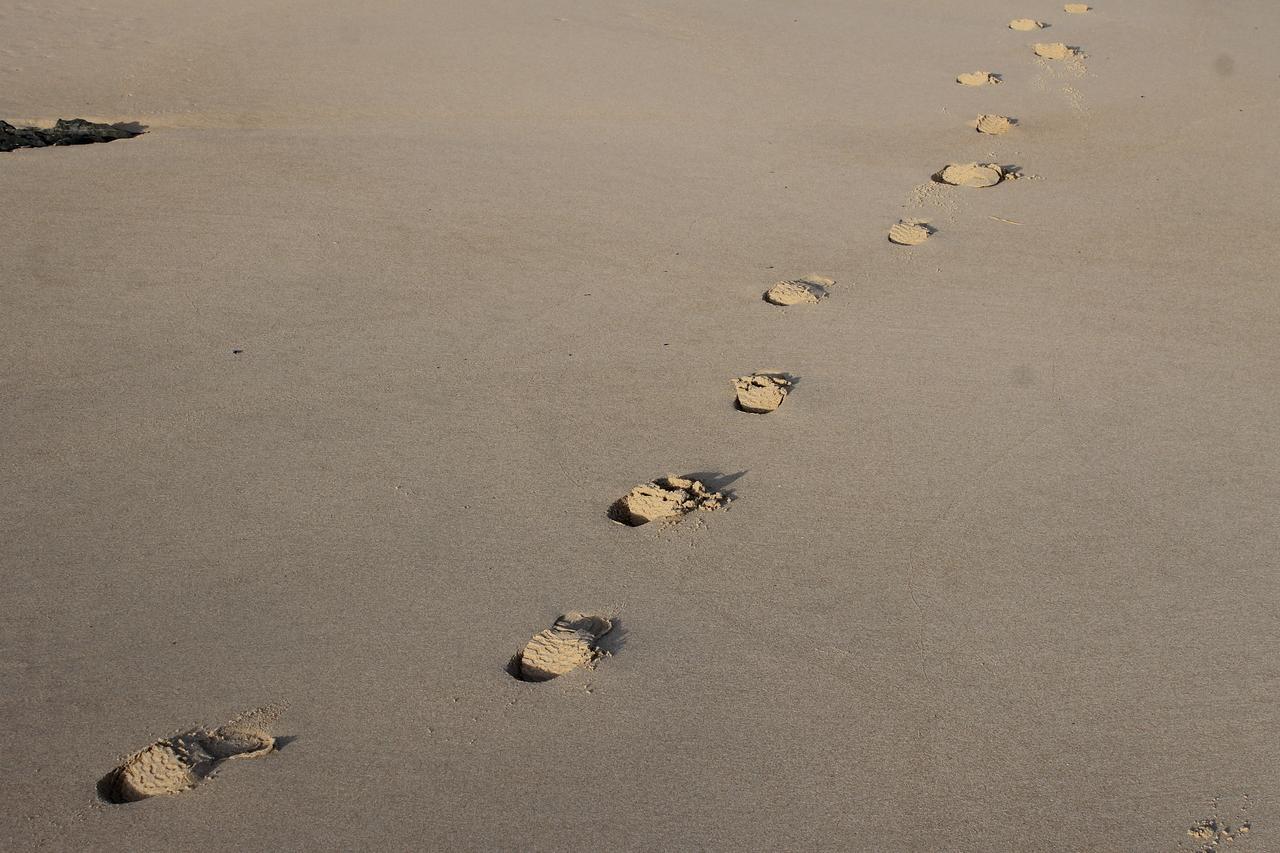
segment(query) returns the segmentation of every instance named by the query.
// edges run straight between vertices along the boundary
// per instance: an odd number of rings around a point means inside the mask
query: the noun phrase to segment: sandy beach
[[[1,850],[439,850],[1280,851],[1280,428],[1280,178],[1280,5],[1259,0],[1101,0],[1076,13],[1048,0],[402,2],[338,0],[3,2],[0,10],[0,119],[19,129],[72,118],[146,126],[131,139],[0,152],[0,532]]]

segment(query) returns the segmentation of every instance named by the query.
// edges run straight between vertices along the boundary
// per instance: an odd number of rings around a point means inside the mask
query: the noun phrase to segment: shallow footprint
[[[734,381],[736,393],[736,405],[741,411],[760,414],[773,412],[784,402],[792,386],[792,382],[786,378],[785,374],[772,372],[758,372],[738,378]]]
[[[1077,55],[1077,51],[1063,43],[1037,43],[1033,45],[1033,49],[1036,55],[1042,58],[1056,60],[1060,60]]]
[[[154,796],[180,793],[190,789],[216,772],[223,762],[234,759],[259,757],[274,750],[277,742],[263,727],[278,717],[278,711],[269,707],[249,712],[222,726],[212,729],[196,729],[159,740],[129,756],[99,781],[97,786],[99,795],[106,802],[116,804],[136,802]]]
[[[1008,28],[1012,30],[1021,31],[1031,31],[1036,29],[1045,28],[1046,23],[1027,18],[1020,18],[1009,21]]]
[[[592,666],[604,653],[598,647],[598,641],[613,629],[612,623],[607,617],[576,612],[563,614],[556,620],[552,627],[537,634],[529,641],[517,656],[519,678],[524,681],[539,682],[551,680],[578,668]]]
[[[1086,4],[1080,3],[1068,3],[1063,6],[1065,12],[1075,14],[1082,14],[1091,11],[1092,7]]]
[[[660,519],[675,519],[694,511],[719,509],[730,501],[722,493],[708,491],[700,481],[669,475],[645,484],[638,485],[616,501],[609,509],[608,517],[617,523],[635,527]]]
[[[1001,166],[993,164],[966,163],[968,164],[949,164],[933,176],[935,180],[955,186],[978,188],[985,188],[994,186],[1006,178],[1006,174]]]
[[[1008,132],[1015,125],[1016,121],[1006,116],[990,114],[983,114],[976,119],[974,126],[977,132],[993,135],[1000,135]]]
[[[970,86],[996,85],[1002,82],[1000,76],[996,74],[984,71],[977,71],[959,74],[956,78],[956,82],[963,85]]]
[[[764,300],[774,305],[785,306],[799,304],[812,304],[829,295],[829,288],[835,284],[834,280],[823,276],[812,274],[799,279],[776,282],[763,296]]]
[[[912,246],[924,243],[936,231],[925,222],[916,220],[901,220],[891,227],[888,233],[888,240],[898,245]]]

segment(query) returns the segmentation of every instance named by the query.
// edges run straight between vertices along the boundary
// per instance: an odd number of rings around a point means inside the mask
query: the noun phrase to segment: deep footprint
[[[1034,19],[1024,18],[1020,18],[1009,21],[1008,28],[1017,31],[1031,31],[1046,27],[1045,23]]]
[[[599,641],[613,629],[612,621],[603,616],[574,612],[560,616],[551,628],[534,635],[513,661],[512,674],[523,681],[544,682],[566,674],[576,669],[593,666],[605,653],[598,646]]]
[[[719,509],[730,501],[723,493],[708,491],[700,481],[669,475],[645,484],[638,485],[612,504],[607,515],[614,522],[635,528],[659,519],[677,519],[693,511]]]
[[[774,305],[785,306],[800,304],[813,304],[828,296],[830,287],[835,284],[834,280],[821,275],[811,274],[799,279],[776,282],[763,296],[764,300]]]
[[[132,803],[155,796],[181,793],[190,789],[211,776],[227,761],[240,758],[253,758],[268,754],[276,748],[276,741],[264,728],[280,714],[278,709],[267,707],[251,711],[226,724],[213,729],[199,728],[159,740],[127,757],[122,763],[102,777],[97,784],[98,795],[103,801],[113,804]]]
[[[734,382],[737,409],[745,412],[760,414],[771,413],[781,406],[791,389],[792,383],[785,374],[772,372],[757,372],[750,375],[739,377]]]
[[[935,181],[955,186],[977,188],[985,188],[995,186],[1009,177],[1002,167],[996,164],[966,163],[968,164],[949,164],[933,176]]]
[[[10,151],[22,148],[35,148],[97,143],[132,138],[142,134],[141,126],[131,123],[106,124],[89,122],[82,119],[58,119],[52,128],[23,127],[17,128],[4,121],[0,121],[0,151]]]

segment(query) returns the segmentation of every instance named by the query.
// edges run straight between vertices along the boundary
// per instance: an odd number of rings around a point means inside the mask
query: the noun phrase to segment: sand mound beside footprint
[[[1033,45],[1033,49],[1036,55],[1042,58],[1056,60],[1062,60],[1077,55],[1077,52],[1067,45],[1063,43],[1037,43]]]
[[[1014,120],[1002,115],[984,114],[976,119],[974,126],[978,132],[991,135],[998,135],[1006,133],[1014,126]]]
[[[730,502],[722,493],[708,491],[700,481],[669,475],[649,483],[637,485],[610,507],[608,517],[617,523],[635,527],[660,519],[675,519],[697,510],[716,510]]]
[[[950,164],[934,175],[934,179],[943,183],[955,186],[978,188],[985,188],[994,186],[1006,178],[1006,174],[1001,166],[994,164],[966,163],[968,164]]]
[[[962,85],[971,86],[976,86],[995,85],[1001,83],[1001,79],[999,75],[984,71],[976,71],[961,74],[956,77],[956,82]]]
[[[782,306],[817,303],[829,294],[829,288],[835,284],[834,280],[823,276],[811,274],[799,279],[782,281],[776,283],[763,295],[763,299],[772,304]]]
[[[1009,29],[1017,31],[1031,31],[1046,27],[1045,23],[1034,19],[1024,18],[1018,18],[1010,21],[1008,25]]]
[[[224,762],[234,759],[259,757],[273,751],[277,742],[263,727],[278,716],[278,711],[267,708],[250,712],[222,726],[212,729],[195,729],[160,740],[131,755],[98,782],[98,794],[104,801],[115,804],[136,802],[154,796],[180,793],[190,789],[213,774]]]
[[[927,223],[913,220],[901,220],[890,228],[888,235],[888,240],[898,245],[912,246],[922,244],[935,232]]]
[[[598,649],[598,641],[612,630],[614,624],[606,617],[589,614],[573,612],[562,615],[556,620],[552,627],[537,634],[527,643],[518,656],[520,680],[538,682],[550,680],[579,668],[592,666],[605,653]]]
[[[745,412],[761,414],[775,411],[785,400],[793,384],[782,373],[757,372],[750,375],[737,378],[734,382],[737,408]]]

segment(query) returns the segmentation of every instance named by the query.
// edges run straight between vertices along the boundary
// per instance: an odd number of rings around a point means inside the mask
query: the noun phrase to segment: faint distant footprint
[[[780,281],[776,283],[764,293],[763,299],[772,304],[782,306],[816,303],[828,296],[835,281],[825,276],[811,274],[799,279]]]
[[[1000,75],[984,71],[976,71],[959,74],[956,78],[956,82],[962,85],[971,86],[980,86],[1001,84],[1002,80]]]
[[[266,726],[275,721],[283,710],[282,706],[267,706],[240,715],[231,721],[214,729],[197,728],[162,739],[130,755],[96,784],[101,800],[114,804],[131,803],[158,795],[175,794],[188,790],[215,774],[222,764],[232,759],[257,757],[268,754],[276,748],[276,739],[266,731]]]
[[[1030,31],[1047,27],[1046,23],[1034,19],[1026,18],[1020,18],[1009,21],[1008,29],[1019,31]]]
[[[1033,50],[1036,56],[1046,59],[1057,60],[1063,60],[1068,58],[1081,56],[1080,51],[1061,42],[1055,43],[1034,43]]]
[[[729,503],[729,498],[722,493],[709,491],[699,480],[668,475],[648,483],[637,485],[611,505],[607,516],[614,522],[633,527],[640,526],[656,520],[674,520],[694,511],[719,509]]]
[[[1083,3],[1066,3],[1063,8],[1065,12],[1075,14],[1081,14],[1086,13],[1092,10],[1092,7]]]
[[[892,226],[888,233],[888,239],[893,243],[906,246],[914,246],[924,243],[935,231],[926,221],[913,219],[904,219]]]
[[[745,412],[763,414],[772,412],[782,405],[791,389],[793,382],[783,373],[767,371],[758,371],[750,375],[739,377],[734,381],[737,408]]]
[[[1186,830],[1188,842],[1196,853],[1217,853],[1249,839],[1252,826],[1248,813],[1250,802],[1249,796],[1245,795],[1234,820],[1230,821],[1222,816],[1220,799],[1215,797],[1211,802],[1210,814],[1192,823]]]
[[[973,125],[977,132],[992,135],[998,135],[1005,134],[1017,124],[1017,120],[1003,115],[983,114],[974,121]]]
[[[571,611],[559,617],[551,628],[534,635],[512,661],[509,670],[512,675],[524,681],[537,682],[548,681],[582,667],[592,667],[605,653],[599,646],[599,641],[613,630],[613,621],[604,616]]]

